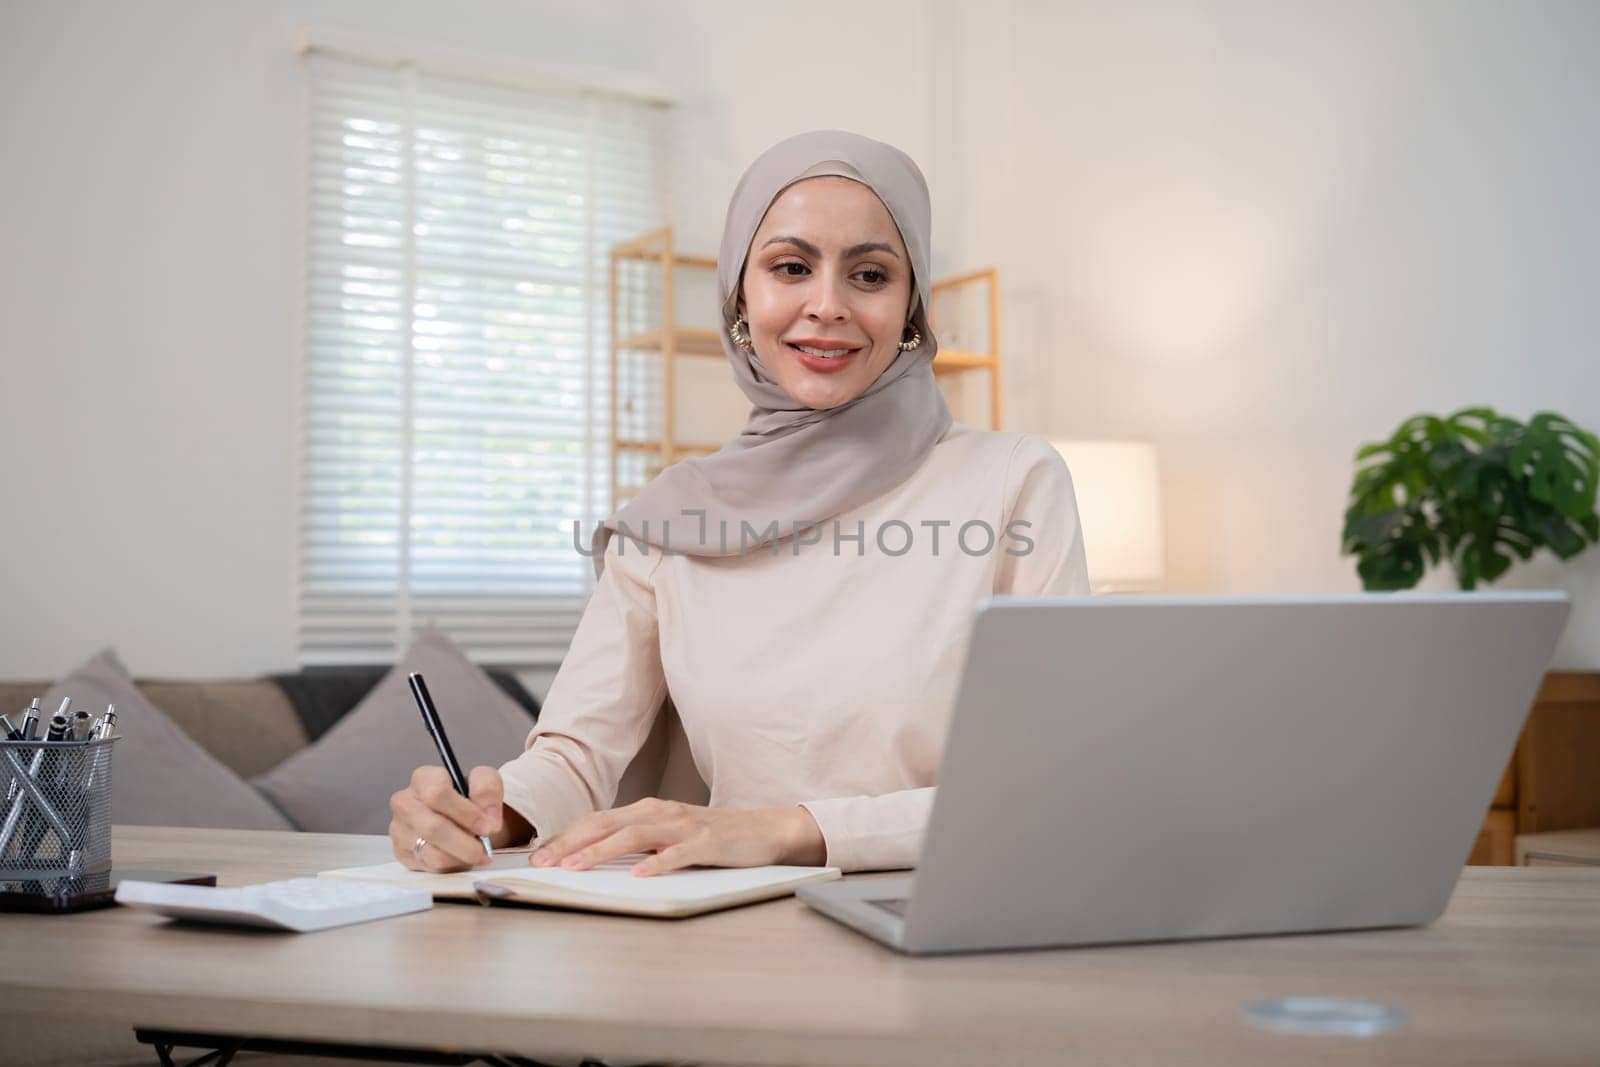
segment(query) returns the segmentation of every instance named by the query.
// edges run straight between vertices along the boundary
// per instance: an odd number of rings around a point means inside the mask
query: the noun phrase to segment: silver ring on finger
[[[427,844],[424,837],[418,836],[412,848],[414,858],[417,862],[421,863],[421,855]]]

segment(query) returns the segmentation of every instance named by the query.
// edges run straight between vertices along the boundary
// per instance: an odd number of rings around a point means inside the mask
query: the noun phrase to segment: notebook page
[[[763,888],[808,878],[835,869],[824,867],[772,865],[746,868],[691,868],[645,877],[631,875],[630,868],[644,858],[643,853],[618,858],[583,871],[523,866],[514,871],[488,873],[483,869],[473,872],[473,881],[493,880],[498,883],[528,882],[576,892],[622,900],[680,904],[692,904],[731,893]]]
[[[463,872],[441,873],[414,871],[395,861],[373,865],[338,869],[320,872],[318,877],[325,877],[397,884],[418,888],[426,888],[435,893],[452,891],[462,895],[473,895],[473,881],[490,876],[498,876],[503,872],[527,868],[531,846],[511,849],[498,849],[488,864]]]

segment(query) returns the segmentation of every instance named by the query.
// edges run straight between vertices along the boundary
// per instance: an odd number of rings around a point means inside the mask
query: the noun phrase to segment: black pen
[[[470,797],[467,782],[446,736],[442,723],[432,702],[422,675],[416,672],[408,674],[408,681],[422,715],[456,791],[463,797]],[[478,835],[488,858],[493,859],[493,854],[489,839],[486,835]]]

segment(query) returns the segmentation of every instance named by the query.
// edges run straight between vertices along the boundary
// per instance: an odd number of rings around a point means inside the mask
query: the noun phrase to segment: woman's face
[[[791,185],[774,200],[752,240],[742,278],[740,306],[761,367],[797,402],[818,410],[837,407],[861,395],[896,356],[909,313],[912,279],[909,259],[898,230],[885,206],[868,186],[840,176],[818,176]]]

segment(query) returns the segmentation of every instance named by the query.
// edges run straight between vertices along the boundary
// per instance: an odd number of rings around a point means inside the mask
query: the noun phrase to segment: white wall
[[[1600,6],[1589,3],[1066,4],[1001,0],[988,5],[814,2],[805,5],[342,2],[31,3],[0,12],[0,351],[6,415],[0,422],[0,678],[49,678],[110,643],[138,675],[227,675],[292,667],[291,376],[299,254],[299,76],[290,36],[303,23],[388,34],[506,58],[641,71],[680,99],[673,146],[674,218],[684,247],[714,252],[732,182],[761,148],[804,127],[842,126],[898,143],[922,163],[934,192],[936,273],[995,262],[1003,270],[1009,427],[1066,435],[1151,438],[1162,449],[1172,590],[1355,590],[1354,563],[1336,552],[1353,451],[1412,413],[1485,401],[1521,418],[1547,406],[1600,429],[1593,290],[1600,222],[1587,197],[1600,183],[1600,97],[1590,61],[1600,43]],[[1580,598],[1557,665],[1600,665],[1600,552],[1570,566],[1521,566],[1500,587],[1559,584]]]
[[[1162,457],[1170,591],[1357,591],[1354,561],[1337,550],[1357,445],[1387,436],[1406,415],[1485,403],[1520,419],[1550,408],[1600,432],[1600,303],[1592,295],[1600,251],[1600,76],[1600,6],[1592,3],[1176,3],[1117,5],[1011,0],[981,8],[943,2],[936,17],[935,66],[959,71],[960,153],[945,174],[957,208],[955,253],[962,262],[996,261],[1006,282],[1007,361],[1048,386],[1011,389],[1013,424],[1066,436],[1152,439]],[[1564,587],[1575,596],[1574,616],[1555,659],[1563,667],[1600,667],[1600,550],[1564,565],[1546,550],[1496,584],[1496,588]],[[1453,588],[1449,571],[1429,576],[1423,589]]]
[[[138,675],[230,675],[292,668],[292,360],[300,267],[300,71],[291,43],[298,24],[374,33],[507,59],[638,72],[655,79],[679,101],[672,144],[673,216],[683,248],[714,254],[732,184],[751,159],[769,144],[803,129],[835,125],[892,141],[922,159],[933,141],[922,5],[901,0],[866,5],[830,0],[794,7],[735,4],[330,2],[220,3],[203,0],[100,4],[33,1],[0,11],[0,346],[6,402],[0,429],[0,494],[6,517],[0,539],[0,678],[51,678],[108,643]]]

